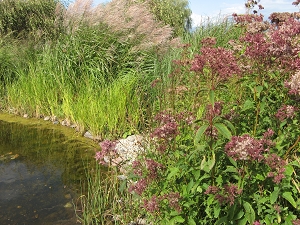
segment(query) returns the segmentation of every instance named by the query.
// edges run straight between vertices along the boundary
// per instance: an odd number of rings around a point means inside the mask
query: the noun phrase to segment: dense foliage
[[[144,1],[140,3],[124,0],[116,0],[93,8],[91,1],[77,1],[66,8],[54,1],[19,1],[5,0],[0,2],[0,14],[1,34],[0,49],[1,109],[21,115],[25,113],[39,118],[48,115],[76,124],[79,131],[90,131],[101,140],[101,151],[96,153],[96,160],[101,164],[110,164],[119,157],[115,148],[118,138],[139,132],[149,141],[144,145],[145,151],[126,167],[126,162],[121,162],[115,167],[107,167],[109,177],[102,174],[103,167],[99,165],[97,170],[87,171],[88,183],[88,192],[80,198],[82,212],[78,216],[84,224],[126,224],[138,218],[157,224],[299,224],[300,215],[299,150],[300,133],[299,124],[300,75],[299,42],[300,26],[299,13],[272,13],[268,21],[263,21],[263,16],[255,14],[233,15],[232,20],[222,19],[221,22],[198,27],[195,32],[182,35],[188,24],[190,13],[186,1]],[[39,21],[39,12],[46,11],[47,20]],[[172,28],[181,35],[180,39],[173,39]],[[257,1],[248,1],[246,7],[251,8],[257,5]],[[178,17],[174,13],[177,6],[183,14]],[[149,3],[156,5],[152,12],[146,7]],[[166,18],[153,17],[163,13]],[[41,30],[42,36],[35,37]]]
[[[191,17],[191,11],[189,8],[188,3],[190,3],[186,0],[169,0],[165,1],[159,0],[138,0],[141,2],[145,2],[149,8],[152,13],[153,13],[158,20],[162,21],[166,24],[170,25],[174,30],[174,35],[177,36],[182,36],[192,28],[191,26],[192,22]]]

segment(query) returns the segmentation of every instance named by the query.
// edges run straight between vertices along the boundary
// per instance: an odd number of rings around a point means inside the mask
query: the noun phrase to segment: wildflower
[[[153,213],[159,211],[159,205],[158,200],[156,195],[153,195],[149,200],[145,199],[144,198],[144,202],[143,206],[148,212]]]
[[[240,70],[237,64],[236,59],[234,56],[232,51],[224,48],[218,47],[219,48],[209,47],[202,47],[201,50],[201,54],[195,56],[192,62],[190,70],[195,72],[204,73],[205,68],[209,68],[211,71],[212,76],[211,79],[213,79],[216,83],[227,80],[235,74],[240,74]]]
[[[209,186],[205,193],[206,194],[215,194],[215,199],[219,201],[220,204],[224,204],[230,203],[228,204],[233,205],[236,197],[240,195],[242,193],[242,189],[238,189],[237,185],[229,183],[223,186],[225,187],[219,188],[215,186]]]
[[[141,176],[143,175],[141,167],[142,166],[140,162],[141,161],[134,160],[132,163],[133,173],[136,175]]]
[[[290,80],[285,82],[285,87],[289,88],[290,90],[289,89],[289,94],[298,95],[300,95],[300,70],[290,78]]]
[[[258,221],[256,221],[252,224],[255,225],[260,225],[262,224]]]
[[[209,186],[205,192],[203,193],[208,194],[215,194],[219,192],[219,188],[216,186]]]
[[[233,158],[235,160],[259,160],[263,159],[262,153],[265,151],[264,147],[261,141],[253,138],[247,134],[246,134],[242,136],[234,136],[232,137],[230,142],[228,142],[225,146],[225,151],[228,156]]]
[[[146,189],[148,185],[148,180],[144,178],[141,179],[134,184],[129,187],[129,192],[132,192],[133,191],[139,195],[143,195],[142,194]]]
[[[283,105],[277,112],[275,115],[275,117],[279,119],[281,121],[282,121],[288,118],[293,118],[295,115],[296,110],[297,112],[297,108],[293,106],[289,105]]]
[[[157,171],[163,167],[163,165],[154,161],[153,159],[146,159],[146,163],[148,172],[149,173],[148,176],[150,179],[155,179],[157,176]]]
[[[177,192],[172,192],[170,193],[166,195],[168,196],[166,196],[168,200],[170,207],[176,210],[177,212],[181,212],[181,208],[179,204],[180,194]]]
[[[160,127],[155,129],[151,134],[152,139],[153,138],[155,137],[161,139],[166,139],[171,140],[176,137],[179,133],[178,128],[178,124],[175,122],[169,122]]]
[[[201,44],[206,47],[214,47],[212,46],[216,45],[216,38],[214,37],[208,37],[203,39],[202,38]]]
[[[216,127],[209,125],[211,126],[208,126],[204,133],[206,137],[209,137],[215,140],[219,139],[218,138],[218,129],[217,131]]]
[[[297,220],[292,221],[293,225],[300,225],[300,219],[295,219]]]
[[[99,144],[101,148],[101,151],[96,152],[95,157],[96,161],[99,161],[99,164],[106,165],[112,158],[116,156],[117,152],[115,148],[116,148],[116,142],[114,141],[105,140]]]
[[[286,162],[277,155],[273,153],[265,158],[265,163],[269,166],[271,170],[268,174],[267,176],[269,177],[273,177],[273,179],[274,183],[279,184],[284,177],[285,179],[284,171],[285,173],[285,170]]]

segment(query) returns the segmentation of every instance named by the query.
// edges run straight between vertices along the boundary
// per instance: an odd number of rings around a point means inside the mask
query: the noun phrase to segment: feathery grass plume
[[[67,30],[72,33],[72,32],[76,31],[79,27],[86,19],[90,15],[92,10],[92,6],[93,0],[76,0],[75,2],[69,5],[65,11],[64,16],[64,26],[69,29]]]
[[[164,25],[160,22],[156,21],[153,15],[147,8],[145,4],[140,3],[130,0],[113,0],[106,4],[100,4],[96,7],[92,7],[92,1],[88,0],[77,0],[67,8],[65,15],[66,25],[72,27],[75,31],[81,23],[91,26],[97,26],[104,23],[114,32],[120,33],[120,41],[127,42],[136,43],[134,48],[132,50],[136,51],[164,45],[170,41],[172,34],[172,29],[169,25]]]

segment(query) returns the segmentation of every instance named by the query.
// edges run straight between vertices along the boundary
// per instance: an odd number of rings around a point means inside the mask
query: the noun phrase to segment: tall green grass
[[[78,207],[78,211],[77,215],[79,219],[83,224],[96,225],[113,225],[111,224],[119,225],[128,224],[132,221],[134,221],[140,216],[138,210],[132,206],[136,204],[132,198],[131,194],[127,192],[125,182],[117,178],[117,171],[113,169],[109,169],[108,171],[104,171],[102,167],[97,163],[96,163],[94,171],[86,171],[87,180],[83,187],[87,187],[87,189],[82,191],[83,194],[79,197],[76,203]]]

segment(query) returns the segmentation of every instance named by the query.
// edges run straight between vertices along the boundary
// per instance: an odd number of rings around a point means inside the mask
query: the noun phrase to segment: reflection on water
[[[35,124],[27,125],[17,123],[5,122],[0,119],[0,225],[37,225],[41,224],[62,225],[77,224],[77,222],[74,206],[77,198],[76,194],[80,193],[79,181],[83,178],[84,168],[82,162],[93,156],[96,147],[93,143],[79,137],[66,136],[62,131],[56,129],[52,129],[50,123],[46,130],[42,125]]]

